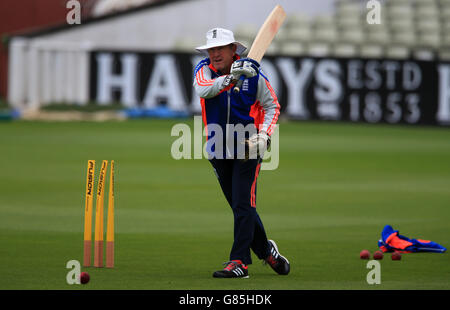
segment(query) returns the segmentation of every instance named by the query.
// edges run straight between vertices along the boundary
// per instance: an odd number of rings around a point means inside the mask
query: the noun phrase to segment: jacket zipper
[[[227,93],[227,118],[226,127],[226,131],[225,135],[226,135],[225,139],[226,143],[226,152],[227,156],[231,156],[230,152],[228,148],[228,125],[230,121],[230,117],[231,101],[231,90],[228,90]]]
[[[230,114],[230,110],[231,106],[230,101],[231,99],[230,98],[231,90],[228,90],[227,93],[228,97],[227,95],[228,102],[227,107],[227,124],[229,124]]]

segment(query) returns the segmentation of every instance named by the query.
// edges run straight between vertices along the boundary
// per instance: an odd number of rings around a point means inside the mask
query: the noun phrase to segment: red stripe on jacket
[[[276,110],[271,122],[267,130],[267,134],[270,136],[272,134],[276,124],[277,123],[280,112],[280,105],[278,101],[278,99],[272,87],[268,81],[266,79],[265,82],[269,90],[274,102],[276,105]]]
[[[204,67],[203,67],[197,72],[196,76],[196,80],[198,84],[198,85],[203,86],[211,86],[214,84],[214,80],[209,80],[205,79],[204,74]]]
[[[265,115],[265,111],[260,104],[261,103],[257,100],[251,107],[249,115],[254,119],[254,123],[255,127],[259,130],[262,129],[259,127],[263,124]]]
[[[208,141],[208,137],[207,122],[205,107],[205,100],[204,98],[200,98],[201,107],[202,113],[202,119],[205,127],[206,141]]]

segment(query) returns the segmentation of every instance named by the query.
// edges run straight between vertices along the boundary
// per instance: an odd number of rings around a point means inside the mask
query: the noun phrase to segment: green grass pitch
[[[367,261],[359,260],[359,252],[364,248],[375,252],[383,225],[389,224],[408,237],[429,239],[448,247],[450,242],[450,130],[443,128],[324,123],[281,122],[280,127],[280,163],[277,170],[261,172],[258,182],[257,209],[265,225],[269,238],[276,240],[280,251],[291,261],[291,273],[287,276],[279,276],[253,256],[249,279],[214,279],[211,274],[227,260],[232,240],[232,213],[222,194],[208,160],[173,160],[170,155],[171,144],[177,138],[169,136],[172,125],[185,121],[192,127],[192,120],[139,120],[135,121],[98,123],[84,122],[60,123],[29,122],[21,121],[0,123],[0,289],[160,289],[164,290],[231,289],[292,290],[313,289],[450,289],[450,260],[448,254],[404,254],[401,261],[391,261],[389,254],[381,262],[381,285],[367,285]],[[66,263],[74,258],[82,263],[85,177],[88,158],[97,160],[95,186],[101,159],[116,160],[116,265],[114,269],[81,268],[90,274],[92,280],[86,285],[67,285],[66,280]]]

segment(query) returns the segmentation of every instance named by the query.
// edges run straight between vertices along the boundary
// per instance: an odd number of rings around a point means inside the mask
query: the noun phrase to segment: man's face
[[[237,48],[235,44],[231,44],[229,45],[216,47],[208,49],[209,57],[213,66],[223,74],[228,74],[230,70],[231,66],[233,62],[233,57],[235,53]]]

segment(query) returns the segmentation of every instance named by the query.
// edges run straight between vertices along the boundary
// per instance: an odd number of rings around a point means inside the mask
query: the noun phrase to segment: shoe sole
[[[249,277],[249,275],[241,277],[227,277],[215,276],[213,273],[213,277],[216,278],[232,279],[236,279],[239,278],[244,279],[248,279]]]
[[[275,249],[281,258],[282,257],[284,259],[285,259],[289,266],[289,270],[290,268],[290,264],[287,258],[282,255],[281,254],[278,249],[276,244],[275,241],[271,240],[268,240],[272,245]]]

